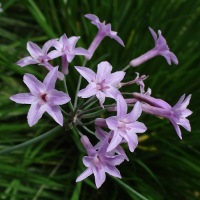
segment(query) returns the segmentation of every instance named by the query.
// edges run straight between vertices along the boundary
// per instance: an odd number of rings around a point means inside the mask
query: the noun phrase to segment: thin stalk
[[[79,109],[83,109],[89,104],[95,100],[95,96],[93,96],[90,98],[81,106],[80,107]]]
[[[17,150],[21,148],[23,148],[38,142],[48,137],[53,135],[54,134],[59,130],[61,130],[62,127],[60,126],[58,126],[54,128],[41,135],[30,140],[20,144],[16,145],[12,147],[8,148],[5,149],[0,151],[0,155],[7,154],[13,151]]]
[[[84,115],[80,118],[85,119],[95,117],[97,117],[101,114],[105,112],[107,110],[102,110],[100,111],[99,111],[87,114]]]
[[[61,110],[66,117],[67,117],[71,116],[60,107]]]
[[[75,125],[76,124],[72,123],[73,127],[78,134],[82,137],[83,135]]]
[[[148,199],[139,193],[128,185],[122,181],[117,178],[110,176],[123,187],[127,190],[125,191],[128,191],[134,194],[143,200],[148,200]]]
[[[85,126],[82,126],[86,131],[93,135],[95,135],[95,132],[91,131],[90,129]]]
[[[76,109],[78,98],[78,96],[77,96],[80,89],[81,81],[82,81],[82,77],[80,74],[79,78],[76,92],[75,96],[74,105],[75,110]],[[88,60],[84,60],[83,64],[83,68],[84,67],[87,61]]]
[[[66,76],[64,76],[63,82],[64,84],[65,92],[69,95],[67,86],[66,81]],[[69,101],[69,105],[71,110],[74,111],[74,108],[71,102],[72,101]]]
[[[87,123],[83,123],[79,121],[79,125],[81,126],[85,126],[93,124],[95,121],[95,120],[92,121]]]
[[[131,65],[129,64],[123,69],[121,70],[124,71],[125,71],[131,67]]]

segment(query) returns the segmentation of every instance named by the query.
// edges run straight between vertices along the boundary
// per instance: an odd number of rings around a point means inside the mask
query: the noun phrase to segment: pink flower
[[[88,86],[86,88],[79,91],[78,96],[83,97],[81,98],[86,98],[90,97],[94,95],[98,98],[101,106],[103,107],[103,103],[105,102],[105,98],[108,97],[112,98],[116,100],[117,99],[117,95],[121,93],[119,91],[116,87],[117,84],[124,78],[125,74],[125,72],[121,71],[115,72],[111,74],[112,68],[112,66],[106,61],[105,61],[98,64],[97,75],[95,72],[88,68],[84,67],[79,67],[77,66],[75,67],[78,72],[89,82]]]
[[[25,74],[23,79],[25,84],[26,84],[30,91],[30,93],[21,93],[10,97],[11,100],[21,104],[31,104],[27,117],[29,126],[31,126],[35,125],[42,116],[44,112],[46,112],[53,117],[53,118],[56,122],[62,126],[63,124],[63,116],[60,109],[59,105],[61,105],[65,104],[70,101],[70,97],[66,94],[64,92],[58,91],[54,89],[57,77],[58,69],[58,67],[55,67],[48,73],[43,82],[39,81],[36,77],[30,74]]]

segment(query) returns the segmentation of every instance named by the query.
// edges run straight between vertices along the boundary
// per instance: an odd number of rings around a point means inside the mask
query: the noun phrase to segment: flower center
[[[121,120],[119,120],[118,123],[118,129],[122,131],[126,131],[132,129],[126,126],[127,124],[127,123]]]
[[[45,102],[47,102],[46,95],[47,97],[47,94],[43,94],[42,96],[41,94],[41,99]]]

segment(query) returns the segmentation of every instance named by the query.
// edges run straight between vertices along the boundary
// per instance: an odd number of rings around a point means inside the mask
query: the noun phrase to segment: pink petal
[[[32,42],[29,41],[27,44],[27,49],[30,54],[34,59],[38,59],[39,56],[42,55],[42,51],[40,47],[36,44]]]
[[[19,93],[21,94],[17,94],[10,97],[11,100],[17,103],[24,104],[32,104],[37,98],[30,93]]]
[[[43,83],[45,86],[47,91],[53,90],[55,88],[55,84],[57,79],[58,73],[58,67],[54,67],[46,76],[43,82]]]
[[[89,156],[94,157],[96,155],[96,151],[90,142],[87,136],[83,135],[81,138],[81,141],[86,151]]]
[[[138,144],[138,138],[136,134],[132,132],[133,133],[130,132],[126,134],[124,138],[127,140],[129,148],[130,151],[133,152],[137,146]]]
[[[111,35],[113,34],[109,35],[110,37],[114,39],[120,44],[124,47],[125,47],[124,43],[120,37],[116,35]],[[111,33],[113,32],[115,31],[111,31]]]
[[[109,165],[103,165],[103,167],[104,171],[111,175],[112,176],[119,178],[121,178],[121,175],[119,171],[116,167]]]
[[[105,99],[105,94],[103,92],[99,91],[100,92],[97,92],[96,96],[99,100],[99,102],[101,107],[104,108],[103,103],[104,105]]]
[[[84,15],[85,17],[93,21],[99,21],[99,19],[96,15],[92,14],[88,14]]]
[[[61,105],[65,104],[71,100],[71,98],[65,93],[61,91],[53,90],[47,95],[49,96],[47,96],[49,104],[54,105]]]
[[[107,124],[109,129],[112,130],[117,130],[118,128],[117,129],[118,125],[118,117],[117,116],[114,116],[107,118],[106,121]]]
[[[30,91],[33,95],[37,95],[41,92],[39,91],[44,91],[45,89],[43,83],[40,81],[34,76],[30,74],[26,73],[23,78],[24,83],[26,84]]]
[[[98,63],[97,70],[96,81],[99,83],[103,81],[104,79],[105,81],[108,75],[109,77],[110,73],[111,75],[112,67],[109,62],[105,61],[103,63],[102,61],[99,65]]]
[[[74,52],[75,55],[86,55],[86,56],[91,54],[86,50],[80,47],[79,47],[75,49]]]
[[[128,115],[128,119],[129,117],[130,121],[136,121],[141,115],[142,111],[142,107],[140,102],[136,102],[136,104],[135,104],[133,109]]]
[[[56,106],[47,105],[49,106],[47,107],[46,111],[56,122],[62,126],[63,126],[63,116],[59,106],[54,105]]]
[[[95,136],[100,140],[104,140],[108,135],[108,133],[104,131],[104,130],[99,127],[96,126]]]
[[[126,73],[122,71],[118,71],[118,72],[113,73],[108,76],[106,82],[114,86],[121,82],[123,79]]]
[[[79,182],[85,179],[92,174],[92,172],[91,168],[87,168],[82,174],[77,177],[76,182]]]
[[[31,64],[35,64],[39,63],[39,61],[34,59],[30,56],[23,58],[19,60],[16,64],[17,65],[23,67]]]
[[[54,50],[50,52],[49,52],[47,56],[51,58],[51,60],[54,59],[63,55],[63,53],[58,51],[59,50]]]
[[[90,167],[91,164],[94,159],[94,157],[86,156],[84,156],[83,159],[83,163],[86,167]]]
[[[96,95],[97,92],[96,85],[97,84],[91,83],[89,84],[88,85],[85,89],[80,90],[78,94],[79,97],[86,98],[90,97],[94,95]]]
[[[28,116],[27,117],[29,126],[31,127],[37,123],[40,118],[41,118],[43,114],[46,110],[46,106],[45,104],[41,105],[38,105],[40,104],[36,101],[37,102],[33,102],[28,112]]]
[[[120,119],[121,118],[125,115],[127,114],[127,104],[125,100],[122,95],[118,95],[117,98],[117,115]]]
[[[116,133],[115,131],[112,139],[107,149],[107,153],[108,152],[114,149],[121,143],[122,139],[122,138],[119,134],[117,130]]]
[[[147,128],[143,123],[136,121],[135,122],[128,124],[127,123],[127,127],[129,127],[136,133],[144,133],[147,129]]]
[[[152,35],[155,42],[155,45],[157,40],[157,35],[152,28],[149,27],[149,29]]]
[[[90,83],[91,81],[95,81],[96,77],[96,76],[95,72],[88,68],[84,67],[75,66],[76,70]]]
[[[97,188],[100,188],[103,183],[104,183],[106,178],[105,173],[106,172],[102,169],[96,168],[98,167],[94,167],[92,168],[95,178],[95,183]]]
[[[112,165],[114,166],[119,165],[124,161],[124,155],[114,155],[116,156],[109,157],[105,157],[104,160],[105,160],[107,164]]]
[[[80,36],[76,37],[78,36],[73,36],[68,39],[68,43],[70,51],[73,50],[74,50],[74,49],[76,45],[76,44],[80,38]]]
[[[46,55],[48,51],[54,44],[58,39],[52,39],[50,40],[49,40],[46,42],[45,43],[43,46],[42,51],[43,56],[45,53]]]
[[[182,134],[180,128],[176,123],[174,120],[170,120],[172,123],[177,133],[177,134],[182,141]]]

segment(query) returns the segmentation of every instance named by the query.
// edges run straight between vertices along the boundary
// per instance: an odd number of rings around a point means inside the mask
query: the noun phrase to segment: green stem
[[[66,76],[64,76],[63,82],[64,84],[65,92],[69,95],[67,86],[66,81]],[[74,108],[71,101],[69,101],[69,104],[71,111],[74,111]]]
[[[0,155],[9,153],[15,150],[17,150],[21,148],[26,147],[30,145],[38,142],[54,134],[59,130],[61,130],[62,127],[60,126],[58,126],[37,137],[23,143],[16,145],[12,147],[8,148],[5,149],[0,151]]]
[[[131,65],[129,64],[123,69],[121,70],[124,71],[125,71],[131,67]]]
[[[80,74],[79,78],[76,92],[75,96],[74,105],[75,110],[76,109],[78,98],[78,96],[77,96],[80,89],[81,81],[82,81],[82,77]],[[83,64],[83,68],[84,67],[87,61],[88,60],[84,60]]]
[[[134,194],[140,198],[140,199],[144,200],[148,200],[148,199],[136,191],[128,185],[119,179],[111,176],[113,179],[126,189],[126,191],[128,191]]]
[[[86,131],[93,135],[94,135],[96,134],[85,126],[82,126]]]

